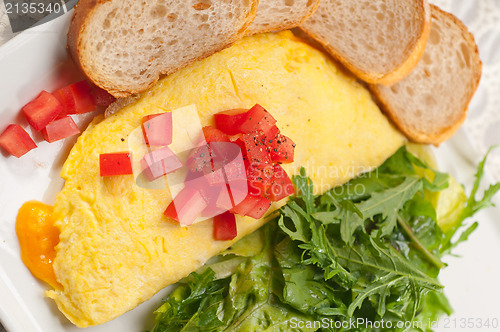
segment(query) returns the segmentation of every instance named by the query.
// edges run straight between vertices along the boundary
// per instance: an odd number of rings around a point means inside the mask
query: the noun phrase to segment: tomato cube
[[[105,90],[97,86],[93,86],[91,93],[92,95],[93,101],[95,105],[103,107],[107,107],[115,101],[116,99],[115,97]]]
[[[57,119],[48,124],[42,131],[42,135],[45,140],[50,143],[81,133],[79,129],[72,118],[69,116],[65,116],[65,117]]]
[[[271,205],[271,201],[267,198],[261,197],[251,210],[247,212],[246,216],[248,216],[255,219],[259,219],[263,217],[264,215],[269,209]]]
[[[235,135],[240,133],[240,125],[244,120],[246,116],[247,110],[245,109],[234,109],[230,110],[224,111],[214,114],[214,118],[217,129],[218,129],[229,135]]]
[[[247,166],[247,177],[248,181],[249,191],[254,194],[263,196],[267,195],[268,191],[271,187],[273,178],[274,168],[271,164],[261,164],[255,163]]]
[[[172,112],[166,112],[168,113],[156,114],[147,116],[143,119],[142,128],[144,137],[146,144],[154,146],[163,146],[168,145],[172,143],[173,128],[172,121]]]
[[[246,157],[247,161],[251,164],[269,164],[272,162],[270,153],[268,145],[266,144],[266,140],[265,136],[258,134],[250,133],[252,134],[246,134],[237,139],[236,143],[243,147],[243,153]]]
[[[82,114],[90,112],[96,110],[96,106],[92,97],[90,84],[85,80],[69,85],[73,94],[75,105],[75,114]]]
[[[202,172],[203,174],[207,174],[213,171],[214,169],[211,156],[210,148],[208,144],[205,144],[201,146],[193,149],[191,153],[186,162],[188,169],[192,172]]]
[[[207,143],[216,142],[230,142],[229,138],[225,133],[218,129],[214,127],[210,126],[207,126],[202,128],[205,140]]]
[[[16,124],[10,124],[4,131],[0,136],[0,146],[7,152],[15,157],[19,158],[31,150],[37,147],[37,146],[26,131],[20,126]]]
[[[231,209],[230,212],[244,216],[248,214],[257,204],[260,201],[261,197],[259,196],[255,196],[248,194],[243,201],[242,201]]]
[[[167,216],[177,221],[184,226],[191,225],[195,220],[207,206],[207,203],[202,195],[198,190],[191,188],[185,187],[173,200],[167,208],[164,213]]]
[[[46,91],[42,91],[35,99],[24,106],[22,110],[28,122],[34,129],[38,131],[42,130],[45,126],[51,122],[63,111],[63,107],[56,97]]]
[[[264,132],[268,131],[271,127],[275,125],[277,121],[268,111],[258,104],[255,104],[247,113],[239,128],[241,133],[260,132],[260,131]]]
[[[272,201],[278,201],[295,193],[295,189],[292,182],[290,178],[285,171],[280,165],[274,165],[274,171],[273,178],[271,187],[268,193],[268,198]]]
[[[270,153],[272,161],[280,163],[290,163],[294,161],[294,155],[295,143],[288,137],[281,134],[278,134],[276,138],[271,143],[270,149]]]
[[[104,176],[108,176],[123,175],[133,174],[132,163],[131,159],[132,157],[131,153],[127,152],[121,152],[117,153],[109,153],[100,155],[100,175],[104,177]]]
[[[214,217],[213,226],[213,236],[215,240],[225,241],[234,239],[237,235],[237,226],[235,218],[233,214],[229,212],[224,213]]]
[[[204,197],[207,202],[207,206],[201,213],[202,217],[213,217],[225,212],[232,208],[231,200],[226,186],[214,186],[204,189]]]
[[[76,112],[76,108],[75,101],[72,90],[70,86],[66,86],[66,87],[60,89],[52,93],[59,101],[63,107],[63,111],[60,113],[59,117],[63,117],[69,114],[75,114]]]
[[[146,177],[151,181],[155,180],[161,176],[168,174],[177,170],[183,166],[182,162],[179,159],[175,153],[167,146],[162,148],[151,152],[145,155],[141,161],[141,165],[144,170]]]

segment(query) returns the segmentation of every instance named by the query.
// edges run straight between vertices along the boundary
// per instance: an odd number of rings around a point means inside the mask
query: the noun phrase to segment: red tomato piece
[[[54,95],[51,94],[46,91],[42,91],[35,99],[24,106],[22,110],[28,122],[34,129],[38,131],[42,130],[45,126],[55,119],[63,110],[63,108],[61,104]]]
[[[117,153],[109,153],[100,155],[100,175],[105,176],[124,175],[133,174],[132,163],[131,159],[132,157],[131,153],[127,152],[121,152]]]
[[[261,196],[255,196],[248,194],[243,201],[238,204],[231,209],[230,212],[244,216],[248,214],[257,204],[260,200]]]
[[[85,80],[78,82],[70,85],[71,91],[72,91],[75,103],[75,114],[82,114],[90,112],[96,110],[96,106],[92,97],[90,84]]]
[[[214,127],[210,126],[207,126],[202,128],[205,140],[207,143],[216,142],[230,142],[229,138],[225,133],[218,129]]]
[[[26,131],[20,126],[16,124],[10,124],[4,131],[0,136],[0,146],[6,151],[10,154],[18,158],[19,158],[31,150],[37,147],[35,143]]]
[[[116,99],[115,97],[105,90],[97,86],[93,86],[92,91],[91,91],[94,104],[98,106],[105,107],[107,107],[115,101]]]
[[[224,213],[214,217],[213,228],[213,236],[215,240],[225,241],[234,239],[237,235],[237,227],[235,217],[232,213],[228,212]]]
[[[214,171],[209,145],[205,144],[201,146],[194,149],[193,150],[188,158],[186,163],[188,168],[191,172],[200,172],[204,174],[207,174]]]
[[[228,190],[226,186],[214,186],[207,188],[209,190],[204,190],[204,195],[207,202],[207,206],[201,213],[202,217],[213,217],[225,212],[231,209],[232,205]]]
[[[57,119],[48,124],[42,131],[43,138],[50,143],[72,136],[80,133],[79,129],[72,118],[69,116],[65,116],[65,117]]]
[[[75,101],[72,90],[70,86],[66,86],[52,93],[59,101],[63,107],[63,111],[60,113],[59,117],[63,117],[69,114],[75,114],[76,112],[76,108]]]
[[[164,214],[169,217],[178,221],[182,225],[186,226],[192,224],[195,220],[207,206],[207,203],[204,198],[202,194],[198,190],[191,188],[185,187],[173,200],[167,208]]]
[[[245,117],[239,128],[241,133],[260,132],[258,131],[267,132],[277,122],[271,114],[260,105],[256,104],[247,112]]]
[[[268,198],[272,201],[278,201],[295,193],[295,189],[292,182],[290,178],[285,171],[280,165],[274,165],[274,175],[271,187],[268,194]]]
[[[156,114],[148,116],[143,119],[142,128],[144,137],[146,144],[154,146],[163,146],[168,145],[172,143],[173,128],[172,121],[172,112],[166,112],[168,113]]]
[[[295,143],[288,137],[281,134],[278,134],[276,138],[273,141],[270,146],[270,153],[272,161],[280,163],[290,163],[294,161],[294,155]]]
[[[247,212],[246,216],[248,216],[255,219],[259,219],[263,217],[266,212],[267,212],[271,205],[271,201],[268,199],[264,197],[260,197],[260,198],[256,204]]]
[[[248,181],[249,191],[255,195],[263,196],[267,195],[269,189],[271,188],[274,170],[274,167],[270,164],[261,164],[255,163],[248,166],[247,171],[247,177]]]
[[[182,162],[179,159],[175,153],[167,146],[162,148],[151,152],[145,155],[141,161],[141,165],[144,170],[146,177],[151,181],[152,181],[164,175],[168,174],[177,170],[183,166]]]
[[[235,135],[239,133],[241,123],[243,122],[246,116],[247,110],[245,109],[233,109],[224,111],[214,114],[214,118],[217,129],[218,129],[229,135]]]
[[[238,138],[236,142],[238,144],[242,147],[243,153],[246,157],[247,161],[251,164],[271,164],[272,161],[268,145],[266,143],[266,137],[262,135],[258,134],[250,133],[252,134],[245,134]]]

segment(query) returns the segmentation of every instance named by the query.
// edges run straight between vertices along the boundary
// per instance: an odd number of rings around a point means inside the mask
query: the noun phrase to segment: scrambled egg
[[[229,48],[163,79],[118,113],[106,118],[97,118],[82,135],[68,157],[61,174],[66,182],[55,203],[56,224],[61,231],[54,267],[55,275],[62,286],[46,293],[55,300],[60,310],[77,326],[84,327],[104,323],[132,309],[165,287],[186,276],[235,241],[260,227],[265,221],[238,217],[238,237],[233,241],[214,241],[212,237],[212,221],[208,220],[183,228],[164,217],[163,212],[171,200],[170,190],[147,189],[137,185],[133,176],[99,177],[99,154],[129,150],[127,136],[140,125],[143,116],[195,104],[202,125],[213,125],[213,113],[234,108],[249,108],[256,103],[263,105],[277,120],[282,132],[296,143],[295,162],[285,167],[290,176],[302,165],[314,182],[318,193],[345,182],[357,174],[377,167],[404,143],[403,137],[395,130],[373,102],[368,91],[342,70],[324,54],[296,38],[289,32],[247,37]]]

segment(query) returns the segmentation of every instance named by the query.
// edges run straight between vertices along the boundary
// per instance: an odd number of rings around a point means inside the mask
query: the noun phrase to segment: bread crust
[[[475,58],[477,69],[473,72],[473,76],[470,83],[472,87],[468,92],[467,101],[462,109],[458,110],[459,115],[454,123],[452,123],[436,132],[425,132],[419,131],[414,128],[405,125],[398,113],[392,106],[390,101],[380,90],[378,85],[368,85],[377,102],[384,112],[392,121],[400,131],[404,133],[407,138],[416,143],[431,144],[436,146],[448,139],[457,131],[464,122],[467,116],[468,110],[468,106],[479,84],[482,72],[482,63],[479,56],[479,51],[473,35],[469,32],[466,26],[456,17],[452,14],[444,11],[435,5],[431,5],[432,17],[435,18],[439,15],[445,16],[453,22],[459,29],[463,37]]]
[[[315,0],[315,1],[314,5],[309,8],[311,8],[309,12],[298,21],[286,24],[282,24],[277,26],[270,27],[263,29],[254,29],[256,30],[249,29],[247,35],[254,35],[254,34],[270,32],[277,31],[286,30],[298,27],[301,24],[311,17],[318,8],[320,4],[320,0]]]
[[[351,62],[341,54],[324,39],[309,30],[305,26],[301,25],[299,28],[312,38],[321,43],[326,50],[335,58],[359,78],[368,83],[373,84],[383,84],[387,85],[392,84],[400,80],[410,73],[415,68],[424,52],[427,41],[430,34],[431,24],[431,11],[429,3],[425,0],[419,0],[420,11],[424,14],[422,18],[423,20],[423,24],[418,37],[417,42],[413,45],[412,50],[407,58],[396,68],[392,72],[384,73],[367,72],[357,68],[355,64]]]
[[[250,25],[256,16],[258,4],[258,0],[251,0],[251,6],[247,17],[237,34],[216,49],[205,52],[180,66],[169,70],[163,70],[158,74],[153,76],[149,82],[129,89],[123,89],[117,86],[113,80],[99,78],[86,64],[89,59],[85,59],[81,51],[82,42],[81,38],[88,24],[88,21],[92,19],[93,12],[97,10],[101,5],[114,0],[80,0],[75,8],[68,32],[67,37],[67,46],[72,57],[75,63],[89,80],[98,86],[104,89],[117,98],[125,97],[145,91],[159,80],[161,75],[167,75],[188,66],[194,62],[205,58],[230,46],[240,39],[245,36]]]

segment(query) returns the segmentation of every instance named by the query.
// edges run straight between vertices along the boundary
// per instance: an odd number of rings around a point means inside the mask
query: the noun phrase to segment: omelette
[[[103,177],[99,176],[99,154],[129,150],[129,136],[140,126],[143,116],[190,106],[195,107],[201,126],[213,125],[213,114],[227,109],[248,108],[259,102],[275,117],[282,132],[296,143],[294,163],[283,166],[290,176],[297,173],[302,165],[315,184],[317,193],[321,193],[379,165],[404,143],[404,138],[389,122],[372,100],[369,92],[351,76],[345,72],[325,54],[285,31],[247,37],[230,47],[163,79],[118,112],[107,117],[97,117],[78,140],[63,167],[61,175],[65,181],[64,189],[56,196],[54,209],[60,234],[53,267],[60,286],[46,293],[71,322],[80,327],[84,327],[105,323],[136,307],[163,288],[181,279],[239,239],[261,227],[267,221],[237,216],[238,237],[231,241],[214,241],[211,218],[184,228],[164,216],[163,212],[173,198],[169,188],[147,188],[138,184],[133,175]],[[279,207],[275,202],[270,211]]]

